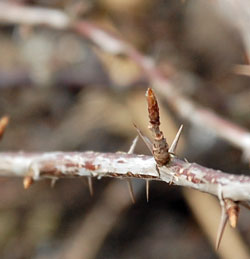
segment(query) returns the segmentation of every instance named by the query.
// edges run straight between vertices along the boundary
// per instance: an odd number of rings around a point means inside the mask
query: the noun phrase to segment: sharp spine
[[[89,176],[88,179],[88,184],[90,196],[93,196],[94,193],[93,188],[92,177]]]
[[[148,203],[149,201],[149,184],[150,184],[148,179],[147,181],[146,179],[146,199]]]
[[[127,179],[128,186],[131,199],[134,204],[135,202],[135,198],[132,184],[131,179]]]
[[[169,149],[169,152],[175,154],[175,153],[180,137],[183,127],[183,124],[182,124],[179,129]]]

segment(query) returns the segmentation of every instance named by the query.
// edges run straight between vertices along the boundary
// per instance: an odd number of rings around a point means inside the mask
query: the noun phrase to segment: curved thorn
[[[93,190],[93,186],[92,179],[89,175],[88,180],[88,182],[89,192],[92,197],[94,193]]]
[[[135,203],[135,199],[134,194],[132,183],[130,179],[127,179],[128,186],[131,199],[133,203]]]
[[[171,153],[175,153],[176,149],[177,146],[180,138],[181,133],[183,128],[183,124],[182,124],[179,129],[169,149],[170,154]]]
[[[142,139],[150,151],[153,156],[153,145],[149,139],[142,133],[142,131],[137,128],[136,124],[133,124],[136,129],[138,134]]]
[[[128,154],[133,154],[138,140],[138,136],[136,136],[133,141],[129,149]]]
[[[149,201],[149,180],[146,180],[146,199],[148,203]]]

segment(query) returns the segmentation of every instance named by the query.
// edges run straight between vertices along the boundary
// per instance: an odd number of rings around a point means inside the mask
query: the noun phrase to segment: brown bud
[[[158,105],[157,100],[152,89],[150,88],[149,87],[146,93],[147,101],[148,105],[148,109],[150,122],[152,125],[160,125],[159,114],[159,109]]]
[[[168,145],[161,130],[160,129],[160,124],[159,109],[156,97],[154,94],[153,90],[149,87],[146,93],[146,94],[148,106],[149,120],[150,118],[149,128],[151,131],[153,138],[153,155],[156,162],[158,166],[163,166],[167,164],[170,161],[171,157],[168,151]]]

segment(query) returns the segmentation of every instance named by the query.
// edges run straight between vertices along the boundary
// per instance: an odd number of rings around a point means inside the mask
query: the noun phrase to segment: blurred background
[[[52,189],[49,181],[39,181],[27,190],[23,190],[22,179],[0,179],[0,258],[5,259],[33,258],[38,259],[56,258],[73,259],[87,259],[144,258],[148,259],[175,258],[249,258],[250,232],[249,211],[242,209],[237,230],[226,233],[218,252],[214,251],[217,227],[220,215],[219,204],[216,199],[207,195],[157,182],[151,182],[149,204],[145,200],[145,181],[133,181],[136,203],[131,202],[126,181],[115,179],[93,180],[94,196],[90,196],[86,179],[60,179]],[[87,39],[71,30],[57,30],[49,27],[2,23],[0,17],[0,115],[9,115],[11,120],[0,146],[1,151],[83,151],[90,150],[104,152],[128,151],[136,132],[133,122],[148,135],[148,123],[145,90],[151,85],[144,72],[129,58],[124,55],[111,55],[99,49]],[[241,126],[250,129],[250,82],[248,64],[248,43],[243,30],[248,22],[247,15],[243,23],[229,1],[164,0],[63,0],[18,0],[5,2],[36,8],[52,8],[62,11],[72,18],[90,21],[118,34],[142,53],[153,58],[158,68],[184,96]],[[179,157],[231,173],[249,174],[249,165],[242,161],[242,152],[225,141],[219,139],[212,133],[184,121],[171,109],[165,99],[158,95],[163,130],[170,144],[180,124],[184,124],[184,130],[178,152]],[[135,153],[149,154],[145,144],[139,141]],[[246,70],[241,69],[244,63]]]

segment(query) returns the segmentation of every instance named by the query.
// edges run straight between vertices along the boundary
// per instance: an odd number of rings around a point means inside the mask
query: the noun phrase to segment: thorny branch
[[[153,59],[142,54],[125,41],[89,22],[73,20],[65,13],[61,11],[45,8],[38,8],[15,5],[7,3],[0,3],[0,22],[9,24],[12,23],[34,25],[45,25],[57,29],[71,29],[89,39],[97,45],[101,49],[112,54],[123,54],[128,56],[138,64],[145,72],[155,89],[167,100],[170,105],[178,115],[190,122],[214,133],[219,137],[227,141],[242,150],[244,159],[250,162],[250,134],[248,130],[233,123],[219,116],[212,111],[196,104],[183,95],[171,84],[170,80],[160,73],[155,64]]]
[[[119,38],[119,39],[90,23],[83,21],[85,22],[80,22],[75,25],[76,30],[90,39],[103,50],[111,53],[112,54],[125,54],[135,61],[145,72],[155,89],[167,100],[169,104],[178,115],[190,122],[216,134],[219,137],[227,141],[233,145],[239,148],[243,151],[243,156],[245,160],[250,161],[250,134],[248,130],[233,123],[221,117],[210,110],[196,104],[180,93],[171,83],[169,79],[163,76],[157,68],[152,59],[143,55],[124,41]]]
[[[153,144],[153,157],[123,153],[74,152],[70,153],[57,152],[47,153],[0,153],[0,176],[19,176],[24,178],[24,187],[28,188],[34,181],[49,177],[54,181],[60,178],[84,176],[100,178],[104,177],[127,178],[139,178],[148,180],[158,180],[181,186],[190,187],[217,196],[220,201],[222,210],[221,221],[218,232],[216,245],[218,249],[225,226],[228,219],[232,227],[236,227],[239,211],[239,203],[249,208],[250,194],[250,177],[242,175],[231,175],[218,170],[209,169],[194,163],[180,160],[173,154],[181,132],[181,127],[172,146],[168,150],[168,145],[159,127],[159,111],[156,99],[153,92],[149,88],[147,95],[149,108],[150,126],[154,139]],[[113,54],[126,54],[145,70],[155,88],[167,99],[169,103],[179,115],[195,124],[201,125],[213,131],[220,137],[242,149],[246,158],[250,161],[250,134],[247,130],[219,117],[211,111],[198,106],[182,95],[172,86],[170,81],[158,71],[152,59],[144,56],[124,41],[85,21],[72,21],[65,13],[55,10],[16,6],[6,3],[0,3],[0,21],[8,23],[15,23],[35,25],[46,25],[58,29],[71,29],[88,38],[102,49]],[[0,135],[2,136],[8,120],[5,116],[0,122]]]
[[[225,173],[221,171],[207,168],[197,164],[183,161],[173,156],[167,166],[159,167],[160,173],[160,177],[156,171],[154,158],[149,156],[123,153],[119,152],[115,153],[81,152],[61,152],[33,153],[19,152],[15,153],[7,152],[0,153],[0,154],[0,176],[7,176],[24,177],[28,176],[32,177],[35,181],[47,178],[53,179],[58,178],[85,176],[97,177],[99,180],[103,177],[126,178],[134,178],[164,181],[168,183],[172,181],[174,185],[189,187],[208,193],[212,194],[220,198],[221,193],[223,193],[223,199],[227,198],[236,201],[250,201],[250,177],[243,175],[236,175]]]
[[[85,176],[86,177],[97,177],[99,180],[103,177],[109,177],[125,179],[136,178],[148,180],[157,180],[180,186],[188,187],[217,196],[220,201],[222,212],[216,246],[218,249],[228,218],[232,227],[236,227],[239,211],[239,203],[245,206],[250,199],[250,177],[242,175],[234,175],[225,173],[219,170],[210,169],[194,163],[190,163],[179,159],[173,154],[169,152],[167,143],[159,127],[160,123],[159,116],[159,109],[156,98],[151,88],[147,90],[147,95],[150,124],[150,128],[154,136],[153,147],[153,157],[142,155],[138,155],[132,154],[136,143],[134,140],[129,153],[122,153],[72,152],[24,153],[26,152],[10,153],[0,153],[0,176],[18,176],[24,178],[24,187],[29,188],[31,184],[35,181],[46,178],[50,178],[54,181],[60,178]],[[174,151],[178,141],[180,133],[180,129],[170,149]],[[6,116],[0,120],[0,125],[5,125],[1,130],[1,135],[6,127]],[[130,190],[132,193],[132,186],[130,183]],[[164,164],[162,158],[165,158]]]

